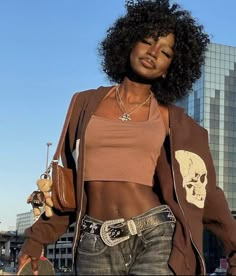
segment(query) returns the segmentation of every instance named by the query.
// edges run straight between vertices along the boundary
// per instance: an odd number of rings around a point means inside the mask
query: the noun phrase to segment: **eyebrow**
[[[160,43],[160,39],[161,38],[166,37],[164,36],[161,37],[157,37],[159,38],[155,39],[152,37],[148,37],[144,39],[151,39],[156,42],[158,42],[159,41]],[[164,44],[164,45],[169,47],[173,52],[175,50],[173,49],[174,47],[174,45],[172,46],[169,45],[171,44],[164,42],[163,42],[160,44]]]
[[[174,45],[172,46],[168,43],[164,43],[166,42],[162,43],[161,44],[168,47],[169,48],[174,52]]]
[[[168,43],[161,43],[160,42],[161,46],[165,46],[169,48],[173,53],[174,51],[174,45],[172,46]]]

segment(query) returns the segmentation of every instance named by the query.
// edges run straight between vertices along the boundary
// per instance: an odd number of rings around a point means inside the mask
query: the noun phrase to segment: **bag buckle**
[[[104,243],[109,246],[114,246],[130,238],[129,231],[127,224],[123,218],[120,219],[112,220],[105,221],[101,226],[100,231],[100,235]]]

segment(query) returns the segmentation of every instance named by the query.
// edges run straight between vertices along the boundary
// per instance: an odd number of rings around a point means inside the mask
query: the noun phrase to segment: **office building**
[[[28,212],[17,214],[16,221],[16,230],[18,235],[23,235],[26,228],[30,227],[33,223],[34,221],[34,217],[33,210],[31,210]]]

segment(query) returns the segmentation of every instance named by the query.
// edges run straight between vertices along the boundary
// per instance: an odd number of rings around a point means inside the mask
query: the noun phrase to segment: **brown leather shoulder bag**
[[[69,123],[74,106],[75,101],[78,95],[76,92],[72,98],[66,117],[60,137],[53,159],[48,169],[47,173],[51,174],[52,182],[53,182],[51,190],[51,195],[53,203],[53,207],[63,212],[74,211],[76,207],[75,192],[72,169],[66,168],[59,164],[59,160],[61,156],[62,147],[64,142]]]

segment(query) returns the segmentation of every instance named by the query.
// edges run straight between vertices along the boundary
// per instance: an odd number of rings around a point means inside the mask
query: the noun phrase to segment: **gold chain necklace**
[[[119,86],[117,86],[116,89],[116,98],[118,105],[120,109],[123,113],[123,114],[119,119],[124,122],[129,121],[131,120],[130,115],[136,111],[144,105],[149,101],[151,97],[151,92],[149,96],[145,101],[138,105],[129,112],[127,112],[127,111],[122,100],[120,96],[119,90]]]

